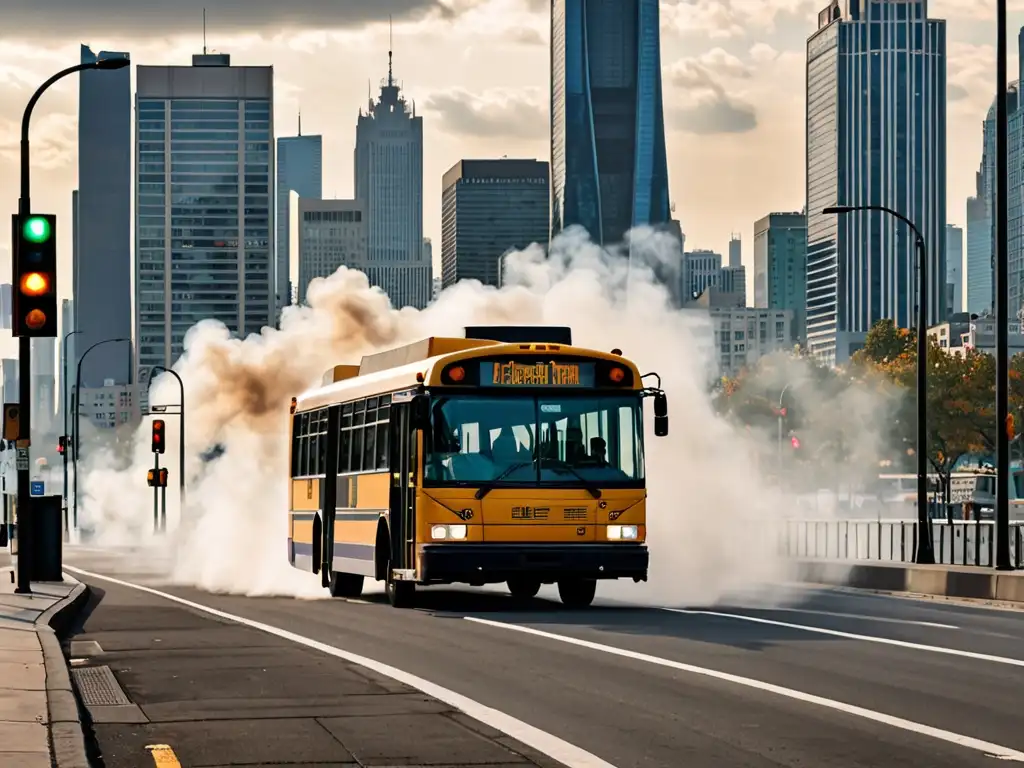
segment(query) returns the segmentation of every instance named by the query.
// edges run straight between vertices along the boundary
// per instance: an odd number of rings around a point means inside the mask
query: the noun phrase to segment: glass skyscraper
[[[291,264],[292,258],[289,241],[290,221],[289,203],[291,190],[303,198],[322,199],[322,137],[318,135],[302,135],[300,116],[298,137],[281,137],[277,141],[277,246],[276,291],[279,311],[284,305],[289,304],[294,286],[290,285]]]
[[[76,350],[83,352],[96,342],[114,338],[130,338],[132,334],[131,197],[132,193],[131,155],[132,130],[131,71],[126,67],[116,71],[83,71],[79,77],[78,170],[79,190],[75,198],[75,244],[73,266],[74,328],[81,333],[74,338]],[[82,387],[101,387],[108,378],[122,385],[131,383],[130,354],[125,344],[105,344],[90,352],[82,368]],[[84,44],[81,48],[81,63],[92,63],[99,59],[128,58],[128,53],[94,52]],[[77,358],[69,359],[69,376],[73,388],[77,370]],[[66,326],[63,335],[72,329]]]
[[[136,306],[139,367],[156,364],[169,367],[181,356],[186,332],[203,319],[219,320],[240,337],[274,324],[276,308],[273,250],[273,67],[232,67],[227,54],[193,56],[193,66],[139,66],[137,75]]]
[[[625,233],[635,226],[668,224],[670,216],[660,57],[659,0],[552,0],[551,65],[551,143],[552,235],[574,224],[585,227],[593,241],[609,247],[622,242]]]
[[[838,216],[821,214],[830,205],[885,205],[913,220],[924,237],[928,256],[929,324],[945,316],[946,138],[946,21],[927,19],[927,0],[833,0],[818,16],[818,29],[807,42],[807,341],[810,351],[826,362],[843,364],[862,344],[867,331],[878,319],[889,318],[903,328],[916,325],[917,279],[914,235],[896,218],[880,212],[859,212]]]

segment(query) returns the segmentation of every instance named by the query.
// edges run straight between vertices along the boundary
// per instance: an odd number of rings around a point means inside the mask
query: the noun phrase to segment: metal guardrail
[[[885,562],[913,562],[917,544],[918,524],[915,520],[833,519],[829,520],[788,520],[783,523],[781,549],[785,556],[814,559],[857,560],[875,560]],[[932,520],[932,531],[936,563],[942,564],[990,567],[994,564],[995,531],[993,521],[947,520]],[[1016,568],[1024,568],[1024,521],[1012,521],[1010,525],[1010,560]]]

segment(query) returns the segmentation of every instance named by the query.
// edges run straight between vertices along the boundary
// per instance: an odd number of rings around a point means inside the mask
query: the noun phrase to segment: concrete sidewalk
[[[800,559],[799,564],[799,579],[804,582],[884,591],[907,592],[928,595],[1024,603],[1024,571],[998,571],[992,568],[946,565],[919,565],[912,563],[901,563],[870,561],[848,561]]]
[[[87,596],[85,586],[72,578],[60,583],[32,583],[32,594],[16,594],[12,568],[0,568],[0,765],[7,768],[89,768],[77,703],[72,688],[66,662],[53,627]]]

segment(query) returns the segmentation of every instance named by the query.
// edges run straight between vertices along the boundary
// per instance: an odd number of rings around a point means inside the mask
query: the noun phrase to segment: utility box
[[[31,582],[63,582],[62,567],[62,551],[63,545],[62,522],[62,497],[59,495],[38,496],[32,499],[31,511],[27,513],[32,515],[30,544],[31,548]],[[17,547],[16,540],[13,545]]]

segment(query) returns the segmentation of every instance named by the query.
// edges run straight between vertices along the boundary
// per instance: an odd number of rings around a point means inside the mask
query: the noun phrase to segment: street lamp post
[[[63,460],[63,510],[65,535],[69,531],[68,516],[68,458],[71,447],[68,443],[69,428],[68,375],[68,339],[72,336],[82,332],[75,329],[64,335],[61,349],[62,363],[62,400],[64,445]]]
[[[995,170],[996,180],[995,250],[996,318],[996,411],[997,435],[995,523],[995,567],[1000,570],[1012,570],[1009,542],[1009,490],[1010,486],[1009,405],[1009,368],[1008,327],[1010,318],[1008,298],[1008,172],[1007,53],[1007,0],[997,0],[997,25],[996,154]]]
[[[781,391],[777,411],[778,437],[777,451],[778,467],[780,483],[782,478],[783,458],[783,421],[784,415],[783,411],[784,405],[784,396],[790,385],[788,382]]]
[[[29,131],[32,113],[43,93],[52,85],[64,77],[88,69],[110,70],[122,68],[129,65],[129,59],[115,58],[82,63],[63,69],[45,81],[33,94],[25,108],[22,119],[20,147],[20,180],[19,217],[25,217],[31,214],[30,185],[30,150]],[[31,512],[30,471],[26,462],[17,469],[18,551],[18,593],[31,593]],[[19,436],[21,440],[30,441],[31,435],[31,338],[22,335],[19,339],[19,401],[20,405]]]
[[[179,480],[180,506],[184,508],[186,491],[185,474],[185,390],[182,379],[177,372],[160,365],[150,366],[150,372],[160,370],[173,376],[178,382],[180,393],[179,419],[180,423],[179,446]],[[152,372],[149,379],[152,385]]]
[[[923,237],[915,224],[906,216],[886,206],[874,205],[838,205],[825,208],[823,214],[845,214],[858,211],[877,211],[889,214],[905,223],[914,232],[918,271],[917,348],[918,353],[917,374],[917,497],[919,534],[915,562],[919,564],[934,564],[934,552],[928,502],[927,427],[927,361],[928,339],[927,333],[928,311],[928,270],[926,245]]]
[[[74,405],[74,435],[73,476],[73,526],[77,531],[78,523],[78,463],[80,444],[79,418],[81,395],[81,375],[83,365],[88,354],[97,347],[107,343],[124,342],[131,344],[130,338],[113,338],[99,341],[93,344],[79,357],[77,365]],[[128,369],[131,371],[131,362]]]

